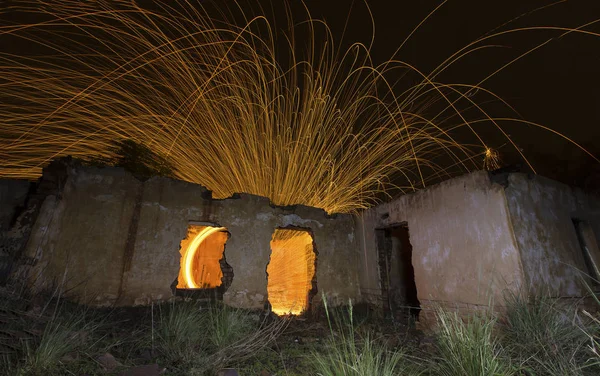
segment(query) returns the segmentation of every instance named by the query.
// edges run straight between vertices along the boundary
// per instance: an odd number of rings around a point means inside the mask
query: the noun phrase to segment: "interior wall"
[[[435,304],[446,304],[475,308],[501,301],[503,290],[520,286],[523,280],[519,253],[508,217],[508,209],[502,186],[491,182],[486,172],[475,172],[439,184],[415,193],[403,196],[365,211],[358,216],[356,231],[360,246],[360,280],[361,292],[366,300],[382,305],[378,257],[376,230],[406,223],[409,229],[412,248],[412,260],[418,297],[425,314]]]
[[[585,194],[580,190],[569,187],[561,183],[537,176],[529,176],[525,174],[510,174],[506,194],[514,230],[521,253],[522,261],[527,284],[532,290],[559,296],[578,297],[587,293],[584,283],[580,271],[588,272],[574,224],[573,219],[586,221],[594,234],[584,234],[584,236],[600,239],[600,199]],[[600,266],[600,251],[590,243],[590,250],[596,265]]]

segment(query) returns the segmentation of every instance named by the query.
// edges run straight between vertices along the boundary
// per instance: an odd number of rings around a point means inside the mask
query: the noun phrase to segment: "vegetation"
[[[547,295],[507,294],[504,307],[460,315],[453,310],[438,308],[435,312],[438,321],[434,331],[425,333],[376,317],[362,317],[352,304],[341,308],[330,308],[324,296],[324,316],[308,319],[293,319],[197,301],[177,301],[147,307],[102,309],[85,308],[53,297],[11,295],[3,291],[0,309],[0,373],[15,375],[120,375],[132,367],[155,364],[168,375],[214,375],[222,368],[235,367],[241,375],[311,375],[334,376],[398,375],[452,376],[599,375],[600,369],[598,330],[599,318],[592,310],[579,310],[572,304],[561,304]]]
[[[373,375],[390,376],[400,374],[407,364],[404,352],[399,349],[388,349],[379,341],[373,338],[373,333],[368,331],[361,336],[354,323],[352,304],[349,304],[348,315],[330,314],[326,297],[323,296],[327,321],[329,325],[330,335],[326,342],[326,351],[312,351],[312,359],[316,373],[323,376],[354,376]]]
[[[500,330],[512,358],[520,364],[521,368],[533,374],[546,374],[579,375],[585,372],[591,365],[588,361],[591,355],[588,348],[589,340],[586,331],[595,332],[592,323],[573,306],[565,304],[560,304],[558,300],[550,298],[548,294],[533,294],[529,295],[510,293],[505,297],[506,305],[506,312]],[[598,369],[594,370],[592,374],[597,374]]]
[[[493,333],[496,320],[491,312],[475,312],[469,317],[463,319],[457,312],[452,312],[439,308],[437,312],[438,331],[437,336],[438,354],[431,362],[431,369],[433,375],[448,376],[468,375],[489,376],[510,375],[507,364],[508,360],[503,357],[502,349],[498,340]]]

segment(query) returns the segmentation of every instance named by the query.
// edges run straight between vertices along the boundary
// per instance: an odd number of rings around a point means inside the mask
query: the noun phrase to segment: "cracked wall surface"
[[[429,308],[439,304],[466,310],[495,305],[501,307],[505,290],[529,292],[533,290],[559,297],[578,297],[586,294],[580,272],[586,268],[572,219],[584,220],[588,226],[586,237],[600,239],[600,199],[551,180],[519,173],[510,173],[491,179],[487,172],[481,171],[462,176],[380,205],[364,212],[357,222],[356,234],[359,238],[361,271],[360,276],[361,292],[365,299],[380,305],[388,303],[382,301],[377,260],[378,248],[375,230],[406,223],[409,229],[413,263],[418,296],[426,315]],[[596,245],[591,257],[600,266],[600,253]]]
[[[388,303],[380,301],[381,290],[377,260],[378,250],[375,230],[406,223],[408,227],[412,249],[412,260],[418,297],[423,309],[421,315],[427,315],[436,304],[443,304],[472,309],[486,308],[491,301],[501,301],[503,290],[507,288],[517,288],[522,283],[523,277],[518,248],[508,220],[508,209],[502,186],[490,182],[487,172],[475,172],[439,184],[422,191],[407,195],[365,211],[357,222],[356,233],[359,237],[361,261],[361,290],[366,299],[380,305]]]
[[[323,291],[333,305],[360,299],[382,305],[376,230],[403,224],[408,225],[418,297],[425,312],[436,303],[471,309],[489,306],[490,301],[501,305],[504,289],[552,289],[557,296],[581,296],[586,292],[578,276],[586,268],[572,219],[582,220],[589,224],[589,236],[600,239],[600,199],[547,179],[515,173],[508,174],[501,184],[492,182],[487,172],[476,172],[453,179],[367,210],[355,217],[348,215],[327,216],[323,210],[302,206],[274,207],[267,198],[241,193],[227,199],[214,200],[203,186],[157,176],[142,183],[120,168],[94,168],[68,163],[55,165],[53,173],[46,173],[9,231],[19,235],[19,247],[26,245],[24,253],[32,285],[40,289],[58,287],[80,301],[98,305],[135,305],[170,299],[180,266],[180,244],[190,224],[224,226],[231,235],[226,244],[225,255],[235,277],[223,298],[226,303],[236,307],[263,308],[268,300],[266,270],[271,251],[270,243],[274,229],[293,227],[310,230],[317,252],[317,299]],[[14,195],[3,195],[2,200],[22,205],[25,184],[21,184]],[[596,247],[592,257],[600,266],[600,255]],[[14,212],[16,206],[11,204],[2,210]]]
[[[128,233],[134,210],[136,192],[141,183],[121,169],[112,168],[100,169],[95,168],[79,169],[69,168],[68,177],[60,196],[52,195],[46,197],[36,221],[26,249],[26,256],[33,261],[33,267],[29,274],[32,283],[36,289],[58,288],[84,303],[103,305],[113,304],[117,299],[121,285],[121,278],[124,262],[124,250],[126,246]]]
[[[531,290],[550,294],[557,297],[576,297],[586,295],[587,291],[584,282],[590,282],[586,275],[587,271],[581,247],[578,240],[573,219],[584,220],[590,224],[596,239],[600,239],[600,198],[584,194],[581,190],[572,188],[561,183],[537,176],[529,176],[525,174],[510,174],[509,185],[505,190],[513,228],[521,253],[522,262],[527,285]],[[592,258],[600,267],[600,257],[597,247],[590,248]]]

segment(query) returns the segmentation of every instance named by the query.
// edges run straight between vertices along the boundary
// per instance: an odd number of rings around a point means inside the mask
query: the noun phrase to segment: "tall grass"
[[[156,347],[157,352],[164,357],[166,361],[172,364],[186,364],[196,362],[206,345],[206,319],[199,305],[194,303],[171,303],[166,306],[159,306],[159,312],[156,323],[152,323],[153,327],[152,332],[148,333],[152,337],[156,336],[156,341],[152,343],[152,347]]]
[[[190,374],[201,375],[215,371],[224,367],[234,365],[252,356],[258,351],[277,339],[287,325],[287,320],[276,320],[270,323],[260,323],[257,316],[246,310],[231,308],[221,304],[210,307],[202,307],[196,303],[188,303],[172,303],[164,307],[160,307],[156,321],[153,325],[156,338],[155,348],[162,358],[162,363],[169,368]]]
[[[374,338],[372,333],[368,332],[359,337],[354,324],[353,310],[351,300],[348,308],[347,315],[332,313],[327,304],[327,299],[323,295],[323,300],[330,331],[330,337],[326,342],[324,351],[312,351],[311,360],[318,375],[325,376],[369,376],[373,375],[384,376],[416,374],[415,370],[407,370],[405,355],[401,350],[388,349]]]
[[[588,371],[595,375],[598,370],[592,371],[589,367],[588,337],[582,329],[589,326],[589,321],[584,319],[577,311],[574,306],[560,303],[558,299],[552,298],[548,293],[537,293],[527,294],[508,292],[505,297],[506,309],[500,331],[501,337],[512,358],[519,364],[520,368],[536,374],[559,375],[581,375]]]
[[[276,341],[285,330],[290,322],[290,318],[271,318],[265,317],[263,321],[259,322],[259,316],[254,316],[245,310],[223,307],[210,315],[210,326],[208,330],[213,346],[208,363],[212,370],[235,365],[250,359]]]
[[[497,376],[512,375],[510,368],[503,356],[503,350],[494,334],[494,327],[497,319],[488,311],[474,313],[468,318],[461,317],[458,313],[439,308],[436,310],[438,327],[436,332],[438,353],[430,366],[432,375],[447,376]]]
[[[20,344],[22,349],[22,358],[18,366],[18,375],[42,375],[57,374],[59,370],[74,366],[70,363],[76,362],[80,358],[87,358],[92,354],[88,353],[96,350],[97,339],[94,334],[103,325],[102,321],[92,318],[85,309],[77,309],[68,313],[66,308],[61,308],[47,322],[39,338],[23,339]]]
[[[597,294],[586,280],[584,283],[595,306],[593,310],[595,313],[585,310],[582,311],[583,315],[590,320],[590,325],[582,329],[583,332],[589,340],[587,348],[589,352],[590,356],[588,360],[588,365],[592,368],[600,371],[600,319],[599,315],[600,309],[600,300]],[[599,281],[593,280],[597,285]]]
[[[210,309],[208,313],[207,329],[207,333],[212,346],[217,349],[221,349],[225,347],[233,344],[250,335],[252,331],[257,330],[257,324],[246,311],[224,306]]]

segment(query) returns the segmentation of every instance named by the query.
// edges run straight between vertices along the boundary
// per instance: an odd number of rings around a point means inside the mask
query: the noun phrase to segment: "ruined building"
[[[542,290],[560,297],[582,297],[599,273],[600,199],[546,178],[519,173],[492,174],[482,171],[471,173],[374,207],[357,215],[338,214],[329,217],[323,210],[304,206],[276,207],[266,198],[241,193],[218,201],[202,186],[158,176],[142,182],[121,168],[95,168],[59,159],[48,166],[38,184],[12,180],[0,180],[0,276],[4,281],[9,274],[26,279],[34,289],[54,289],[83,303],[98,305],[137,305],[168,300],[176,295],[209,296],[236,307],[271,309],[277,313],[301,313],[318,305],[322,294],[333,304],[345,304],[348,300],[369,302],[387,313],[408,306],[425,316],[437,304],[468,310],[495,304],[501,306],[504,292]]]

